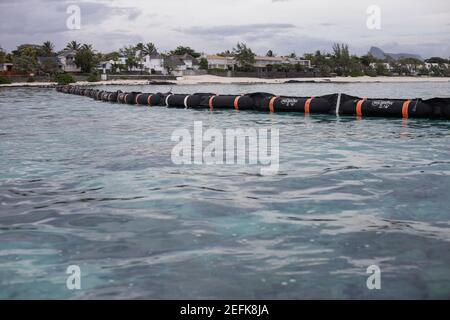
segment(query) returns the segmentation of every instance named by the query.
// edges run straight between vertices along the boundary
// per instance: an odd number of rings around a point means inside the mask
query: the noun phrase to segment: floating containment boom
[[[273,94],[260,92],[242,95],[221,95],[210,93],[184,94],[127,92],[117,91],[113,92],[68,85],[70,86],[59,86],[55,89],[59,92],[91,97],[96,100],[134,105],[161,106],[172,108],[203,108],[212,110],[219,109],[251,110],[270,113],[283,112],[289,112],[309,114],[328,114],[345,115],[362,117],[424,118],[435,119],[450,119],[450,98],[414,99],[374,99],[358,97],[342,94],[334,94],[312,97],[277,96]]]

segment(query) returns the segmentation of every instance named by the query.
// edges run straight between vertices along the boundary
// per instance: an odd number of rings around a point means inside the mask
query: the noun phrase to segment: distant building
[[[136,54],[136,65],[130,68],[128,71],[135,72],[144,72],[152,74],[161,74],[165,75],[170,74],[179,76],[196,74],[200,67],[199,61],[195,58],[188,54],[180,55],[174,55],[168,56],[162,55],[157,52],[155,52],[149,55],[146,55],[141,58]],[[102,61],[97,67],[98,70],[104,70],[111,72],[115,67],[115,71],[119,71],[119,69],[125,69],[127,58],[126,56],[119,56],[118,60],[113,62],[109,61]]]
[[[300,65],[307,68],[310,68],[311,66],[310,60],[300,59],[301,58],[282,57],[284,56],[276,57],[260,56],[256,56],[255,59],[254,67],[259,68],[266,68],[269,66],[286,64],[293,65]]]
[[[186,73],[187,67],[183,60],[182,61],[181,56],[173,55],[172,56],[166,57],[164,59],[164,65],[167,70],[167,73],[171,73],[173,75],[178,76],[182,76]]]
[[[59,54],[58,58],[62,67],[62,70],[66,72],[70,72],[74,73],[81,72],[81,68],[77,67],[76,63],[75,62],[75,57],[77,52],[74,50],[65,50]]]
[[[57,56],[45,57],[37,57],[38,65],[42,67],[48,65],[48,66],[52,65],[59,70],[65,72],[69,72],[74,73],[81,72],[81,68],[78,68],[75,63],[75,59],[76,51],[70,50],[65,50]]]
[[[54,56],[50,57],[37,57],[37,61],[39,66],[41,67],[52,66],[61,71],[63,71],[63,66],[60,61],[58,57]]]
[[[162,55],[156,52],[152,53],[143,57],[143,65],[146,70],[147,71],[152,74],[155,73],[165,73],[164,64],[164,59]]]
[[[119,66],[119,62],[117,61],[110,60],[106,61],[101,61],[97,67],[97,69],[102,71],[105,70],[105,72],[109,72],[109,73],[113,72],[117,72],[119,69],[118,64]]]
[[[265,69],[270,68],[270,66],[286,64],[293,65],[300,65],[306,68],[311,68],[311,64],[310,60],[300,59],[302,58],[282,57],[284,56],[276,57],[260,56],[256,56],[253,66],[259,69]],[[234,70],[238,64],[234,57],[227,56],[211,55],[205,55],[204,58],[206,58],[208,62],[208,69]]]
[[[429,70],[432,68],[442,68],[440,67],[450,68],[450,64],[446,63],[433,63],[425,62],[424,65],[425,68]]]
[[[391,71],[393,70],[393,68],[391,64],[387,62],[377,63],[373,62],[369,64],[372,69],[376,69],[379,64],[383,65],[386,70]]]
[[[221,56],[217,55],[204,55],[203,58],[205,58],[208,62],[208,69],[215,69],[226,70],[230,71],[234,70],[236,63],[234,57]]]
[[[12,72],[13,68],[13,64],[11,63],[1,63],[0,66],[0,72]]]
[[[186,66],[186,70],[198,70],[200,66],[199,61],[195,58],[188,54],[183,54],[185,55],[178,56],[184,63]]]
[[[169,68],[171,70],[165,70],[169,73],[176,76],[190,75],[194,75],[200,67],[199,61],[195,58],[188,54],[182,55],[172,55],[164,58],[164,66]]]
[[[290,57],[283,57],[284,62],[293,65],[300,65],[308,69],[312,67],[311,65],[311,61],[307,59],[305,59],[294,57],[296,58]]]

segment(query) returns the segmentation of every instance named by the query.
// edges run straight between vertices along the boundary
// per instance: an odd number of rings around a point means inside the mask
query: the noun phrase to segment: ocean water
[[[57,93],[51,89],[0,89],[0,299],[7,299],[280,299],[400,299],[450,298],[450,121],[383,119],[355,119],[351,117],[315,116],[245,112],[151,108],[103,103],[84,97]],[[175,165],[171,160],[172,134],[175,129],[192,129],[194,121],[202,121],[205,128],[278,128],[280,132],[280,169],[277,175],[263,176],[256,165]],[[394,97],[401,98],[450,96],[450,83],[374,84],[211,85],[164,87],[138,86],[125,89],[148,92],[156,91],[238,93],[260,91],[294,95],[317,95],[338,92],[370,97]],[[81,290],[68,290],[66,268],[75,264],[81,269]],[[373,264],[381,269],[381,290],[368,290],[366,283],[369,275],[366,271]]]

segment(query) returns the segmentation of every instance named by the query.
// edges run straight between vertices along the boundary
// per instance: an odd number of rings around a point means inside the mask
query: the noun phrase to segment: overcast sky
[[[294,51],[299,55],[319,49],[330,51],[332,42],[344,42],[349,44],[352,52],[363,55],[373,45],[392,53],[404,52],[420,54],[424,57],[435,56],[450,57],[450,0],[444,0],[249,0],[95,0],[73,1],[51,0],[0,0],[0,46],[9,51],[22,43],[41,43],[49,39],[61,50],[69,40],[93,44],[96,49],[104,52],[116,50],[125,45],[140,42],[154,42],[160,51],[170,50],[178,45],[188,45],[201,52],[214,53],[232,48],[239,41],[244,41],[258,53],[264,54],[270,49],[279,54],[287,54]],[[66,24],[68,16],[66,10],[69,4],[78,4],[81,9],[81,30],[68,30]],[[381,30],[369,30],[366,25],[368,7],[374,3],[381,8]]]

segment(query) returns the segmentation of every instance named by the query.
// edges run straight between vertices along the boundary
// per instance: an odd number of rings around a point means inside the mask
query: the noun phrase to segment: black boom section
[[[286,112],[308,114],[336,114],[345,116],[368,117],[420,118],[437,119],[450,119],[450,98],[434,98],[425,100],[420,98],[397,99],[383,98],[369,98],[353,96],[345,94],[333,94],[318,96],[278,96],[271,93],[260,92],[238,95],[223,95],[212,93],[174,94],[170,92],[166,93],[153,93],[110,91],[67,85],[65,86],[57,86],[55,90],[59,92],[89,97],[100,101],[113,102],[132,105],[153,106],[160,106],[172,108],[192,108],[216,110],[224,109],[249,110],[262,112],[279,113]]]

